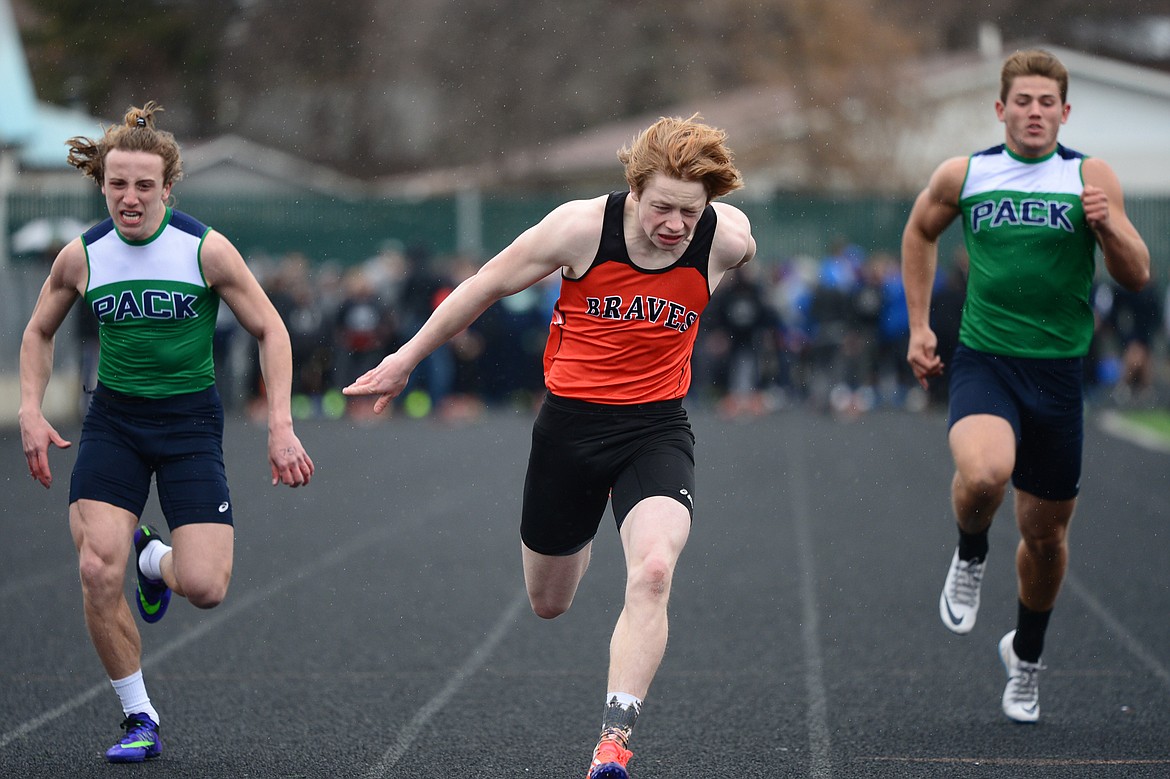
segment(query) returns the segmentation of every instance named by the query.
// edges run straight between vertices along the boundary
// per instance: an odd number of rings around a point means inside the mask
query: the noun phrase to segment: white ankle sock
[[[139,568],[144,575],[152,580],[159,581],[163,579],[161,564],[163,557],[171,551],[171,547],[166,545],[160,539],[153,539],[146,546],[139,557],[138,564]]]
[[[122,679],[116,680],[111,679],[111,683],[121,702],[124,714],[144,713],[151,717],[155,723],[159,724],[159,717],[147,694],[141,668],[131,675]]]

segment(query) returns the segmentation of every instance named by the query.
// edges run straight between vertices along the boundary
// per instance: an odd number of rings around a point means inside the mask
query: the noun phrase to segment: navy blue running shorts
[[[153,475],[162,512],[170,529],[193,523],[234,523],[223,457],[224,411],[215,385],[201,391],[160,399],[140,398],[119,393],[99,384],[93,395],[83,426],[70,486],[70,504],[81,498],[113,504],[141,518],[147,500]]]
[[[1068,500],[1078,496],[1082,465],[1083,437],[1082,358],[1037,359],[994,355],[959,345],[950,362],[950,427],[966,415],[989,414],[1008,420],[1015,434],[1017,448],[1012,483],[1016,488],[1046,500]]]
[[[596,535],[608,501],[619,529],[631,509],[645,497],[668,496],[684,505],[693,518],[695,485],[694,437],[680,400],[634,405],[608,405],[563,398],[547,393],[533,428],[532,445],[525,483],[521,525],[521,540],[532,551],[547,555],[570,555],[585,547]]]

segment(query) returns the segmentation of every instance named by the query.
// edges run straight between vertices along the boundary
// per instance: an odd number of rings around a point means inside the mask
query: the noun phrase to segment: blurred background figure
[[[720,413],[728,417],[761,415],[768,410],[765,388],[769,378],[776,376],[782,337],[782,328],[778,314],[768,302],[766,289],[759,279],[755,267],[749,265],[730,273],[726,282],[717,289],[704,316],[704,323],[708,328],[704,351],[709,367]]]
[[[336,312],[334,338],[338,350],[336,356],[339,363],[339,372],[343,383],[353,377],[361,375],[377,365],[385,353],[397,345],[396,321],[389,307],[377,296],[374,285],[365,269],[356,266],[345,273],[342,284],[343,296]],[[358,421],[370,421],[374,419],[372,398],[350,398],[347,409],[350,416]]]
[[[938,339],[936,351],[945,365],[949,365],[958,343],[962,312],[966,298],[968,263],[966,251],[961,248],[955,250],[949,267],[940,270],[931,302],[930,322]],[[929,405],[945,408],[949,401],[949,381],[930,382],[928,392]]]
[[[1154,406],[1154,364],[1152,345],[1161,327],[1162,313],[1156,283],[1147,284],[1141,291],[1130,291],[1114,283],[1110,283],[1111,303],[1106,323],[1118,349],[1119,371],[1111,396],[1114,402],[1122,406]]]

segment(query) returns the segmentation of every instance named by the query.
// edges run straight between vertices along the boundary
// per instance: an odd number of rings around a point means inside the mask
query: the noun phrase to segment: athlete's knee
[[[1043,560],[1051,560],[1058,559],[1064,552],[1067,546],[1067,528],[1061,525],[1044,527],[1040,529],[1021,529],[1021,536],[1022,542],[1034,559]]]
[[[1034,557],[1049,558],[1063,553],[1067,546],[1069,526],[1075,510],[1076,503],[1075,499],[1063,500],[1045,500],[1022,490],[1017,490],[1015,506],[1018,526],[1023,544]]]
[[[542,568],[538,566],[526,567],[525,574],[526,589],[531,608],[536,615],[543,619],[553,619],[567,612],[573,603],[580,582],[588,565],[589,557],[587,553],[572,560],[564,558],[568,565],[554,568]]]
[[[83,590],[90,599],[102,599],[121,594],[123,587],[123,566],[116,564],[107,556],[92,548],[84,547],[79,552],[79,576]]]
[[[530,605],[534,614],[543,619],[550,620],[560,616],[568,611],[572,604],[576,588],[561,582],[554,583],[546,582],[541,583],[529,582],[526,587]]]
[[[226,587],[221,588],[209,588],[192,591],[187,591],[187,600],[193,605],[201,609],[210,609],[220,605],[226,596]]]
[[[571,555],[563,556],[546,555],[534,552],[526,545],[522,545],[525,585],[531,608],[535,614],[543,619],[553,619],[567,612],[572,604],[579,584],[589,564],[592,545],[587,545]]]
[[[530,592],[529,597],[530,605],[534,614],[542,619],[549,620],[557,618],[568,611],[572,603],[571,599],[566,600],[562,599],[558,600]]]
[[[657,601],[668,599],[673,571],[672,561],[661,555],[651,555],[630,568],[627,584],[627,597]]]
[[[956,490],[964,494],[967,499],[981,502],[1002,500],[1011,474],[1011,468],[988,461],[976,463],[967,465],[956,472],[954,483]]]
[[[194,606],[201,609],[210,609],[219,605],[226,597],[228,586],[228,577],[208,577],[193,581],[185,581],[181,583],[181,594]]]

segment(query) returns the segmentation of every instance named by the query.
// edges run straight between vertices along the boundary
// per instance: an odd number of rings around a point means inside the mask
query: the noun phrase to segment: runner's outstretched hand
[[[373,407],[374,413],[381,413],[393,399],[405,389],[413,366],[407,366],[397,352],[386,356],[379,365],[359,377],[342,391],[345,396],[360,396],[379,395]]]

